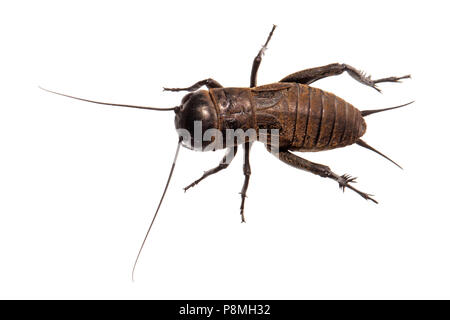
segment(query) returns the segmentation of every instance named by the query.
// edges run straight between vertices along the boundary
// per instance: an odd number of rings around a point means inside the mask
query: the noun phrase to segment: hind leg
[[[294,82],[308,85],[318,80],[331,76],[340,75],[345,71],[352,77],[359,82],[363,84],[373,88],[380,92],[382,91],[376,86],[377,83],[388,82],[400,82],[399,80],[408,78],[412,77],[409,75],[398,77],[390,77],[372,80],[370,76],[366,75],[362,72],[353,67],[346,64],[334,63],[328,65],[304,70],[291,74],[280,80],[280,82]]]
[[[340,188],[344,191],[346,187],[354,191],[366,200],[370,200],[377,204],[378,202],[374,199],[369,194],[362,192],[355,188],[349,184],[355,182],[355,178],[354,178],[346,174],[340,176],[335,173],[327,166],[309,161],[305,159],[295,155],[288,151],[271,151],[270,147],[268,147],[269,152],[270,152],[279,158],[283,162],[296,168],[301,169],[320,176],[326,178],[330,178],[338,182]]]

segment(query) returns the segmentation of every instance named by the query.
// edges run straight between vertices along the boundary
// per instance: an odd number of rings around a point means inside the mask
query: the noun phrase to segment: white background
[[[318,1],[229,1],[225,2],[167,1],[17,1],[1,7],[0,138],[0,298],[141,298],[145,299],[184,298],[314,299],[319,298],[450,298],[450,223],[448,196],[449,77],[448,12],[443,1],[378,1],[374,2]],[[278,26],[259,71],[259,84],[275,82],[291,72],[335,62],[349,63],[377,78],[411,73],[413,78],[400,84],[381,84],[382,95],[344,75],[319,81],[314,86],[333,92],[361,109],[386,108],[416,99],[414,104],[403,109],[370,116],[365,140],[403,165],[403,171],[377,155],[357,146],[302,156],[329,166],[337,173],[357,176],[359,189],[374,194],[380,205],[365,201],[349,190],[342,194],[336,183],[287,166],[266,152],[261,144],[255,144],[251,154],[252,173],[246,206],[247,224],[240,224],[239,210],[242,176],[242,149],[228,170],[206,180],[185,194],[181,189],[221,160],[221,152],[200,153],[182,149],[169,191],[136,270],[136,282],[131,282],[131,266],[163,189],[176,146],[173,113],[98,106],[57,96],[38,90],[38,85],[73,95],[110,102],[172,107],[179,104],[183,94],[162,92],[162,86],[187,86],[210,76],[226,86],[248,86],[251,63],[274,23]]]

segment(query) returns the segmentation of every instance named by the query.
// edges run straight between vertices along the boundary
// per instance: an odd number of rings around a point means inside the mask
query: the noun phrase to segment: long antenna
[[[132,275],[132,281],[134,281],[134,275],[135,269],[143,248],[151,229],[158,213],[164,198],[170,182],[175,166],[178,155],[182,140],[182,137],[180,137],[177,147],[175,155],[169,175],[166,185],[157,208],[150,225],[143,240],[137,256],[135,262],[133,266]]]
[[[39,86],[39,88],[45,91],[62,96],[78,100],[84,101],[86,102],[99,104],[104,105],[116,106],[133,108],[160,111],[175,111],[180,108],[178,107],[166,108],[157,108],[145,106],[140,106],[124,104],[109,103],[90,100],[73,96],[49,90]]]

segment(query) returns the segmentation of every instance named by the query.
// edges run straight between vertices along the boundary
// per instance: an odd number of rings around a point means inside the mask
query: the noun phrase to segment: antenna
[[[91,103],[99,104],[104,105],[116,106],[133,108],[160,111],[176,111],[180,108],[178,107],[166,108],[157,108],[145,106],[140,106],[124,104],[110,103],[91,100],[86,99],[68,95],[66,94],[60,93],[53,91],[49,90],[39,86],[39,88],[45,91],[58,95],[74,99]]]

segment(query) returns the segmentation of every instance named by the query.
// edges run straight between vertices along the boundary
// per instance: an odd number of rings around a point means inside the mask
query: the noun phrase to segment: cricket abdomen
[[[301,151],[319,151],[332,149],[346,146],[355,143],[357,139],[365,133],[366,125],[360,111],[347,102],[333,94],[322,90],[305,85],[300,84],[299,88],[298,103],[294,138],[289,149]]]

